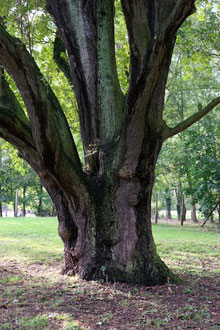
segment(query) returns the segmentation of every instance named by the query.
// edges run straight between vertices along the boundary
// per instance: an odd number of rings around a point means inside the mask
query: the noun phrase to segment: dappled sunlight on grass
[[[75,329],[82,330],[86,329],[79,321],[74,319],[71,314],[59,312],[48,312],[50,313],[39,314],[35,316],[28,318],[21,318],[18,324],[18,326],[20,326],[24,329],[48,329],[49,326],[51,330],[51,326],[55,323],[57,326],[59,323],[59,329],[71,330]]]

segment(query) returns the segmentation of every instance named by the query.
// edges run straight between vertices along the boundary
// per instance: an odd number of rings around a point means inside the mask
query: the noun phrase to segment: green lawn
[[[63,244],[57,233],[57,218],[1,218],[0,235],[0,254],[1,258],[14,259],[27,262],[44,262],[49,264],[55,261],[62,260],[63,256]],[[176,270],[183,266],[184,261],[187,270],[188,264],[192,270],[196,270],[199,260],[205,260],[210,261],[220,255],[220,233],[205,229],[201,229],[200,225],[194,226],[186,225],[182,227],[178,225],[158,224],[153,226],[153,232],[158,251],[161,257],[172,267]]]
[[[0,230],[0,256],[3,258],[12,259],[16,258],[17,260],[29,262],[43,262],[50,263],[63,258],[63,245],[61,240],[58,235],[57,228],[57,219],[55,218],[1,218],[0,223],[1,223]]]
[[[201,229],[199,225],[191,225],[185,224],[183,228],[176,224],[161,224],[153,225],[153,231],[159,254],[169,267],[183,279],[182,285],[177,285],[168,284],[151,288],[143,286],[134,286],[117,283],[86,282],[74,277],[63,276],[59,273],[63,265],[63,244],[57,233],[57,218],[0,218],[0,329],[81,329],[121,329],[122,323],[125,329],[186,329],[190,328],[219,330],[218,311],[217,302],[219,298],[217,289],[219,285],[218,280],[220,248],[219,234],[214,226]]]
[[[204,270],[208,273],[220,272],[220,264],[218,259],[220,256],[220,234],[215,227],[201,228],[201,224],[195,225],[185,225],[182,227],[178,225],[158,224],[153,226],[153,232],[159,255],[165,260],[167,264],[175,270],[181,270],[181,272],[187,271],[189,270],[197,272],[204,272]],[[215,263],[215,271],[211,266]]]

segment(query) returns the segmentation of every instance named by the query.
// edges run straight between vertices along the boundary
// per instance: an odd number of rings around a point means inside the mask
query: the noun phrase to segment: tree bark
[[[130,172],[121,171],[117,174],[102,178],[102,180],[97,182],[90,187],[90,192],[84,190],[78,192],[77,203],[74,196],[68,195],[63,191],[48,177],[44,177],[43,182],[57,208],[59,223],[59,234],[62,239],[64,244],[65,266],[63,270],[64,273],[73,274],[78,273],[83,279],[102,279],[106,281],[117,281],[142,284],[147,283],[153,285],[157,283],[165,283],[168,278],[172,281],[178,281],[178,278],[173,275],[157,254],[151,230],[151,196],[153,185],[154,168],[158,150],[151,159],[153,163],[149,164],[147,176],[142,177],[132,176]]]

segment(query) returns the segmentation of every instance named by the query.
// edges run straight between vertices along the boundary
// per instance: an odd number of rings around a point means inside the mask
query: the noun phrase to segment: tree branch
[[[193,14],[196,10],[195,4],[195,0],[170,0],[165,2],[161,2],[160,15],[160,19],[162,23],[161,25],[161,29],[159,33],[158,39],[168,40],[174,36],[179,28],[189,15]]]
[[[69,59],[71,79],[73,84],[79,110],[80,108],[79,114],[81,133],[85,154],[89,148],[90,144],[96,144],[98,140],[98,120],[96,103],[97,87],[96,75],[97,71],[97,59],[96,36],[96,24],[95,20],[96,16],[96,1],[82,1],[52,0],[46,0],[48,13],[54,18],[66,47]],[[69,17],[73,17],[70,21]]]
[[[127,147],[125,156],[127,167],[134,168],[137,166],[142,150],[145,150],[144,143],[149,140],[149,136],[158,136],[158,132],[162,124],[162,115],[164,103],[164,91],[166,83],[177,30],[182,23],[191,12],[195,0],[174,0],[160,1],[142,0],[138,1],[134,0],[129,1],[121,0],[129,37],[129,41],[131,56],[131,81],[127,96],[127,114],[126,143]]]
[[[30,124],[24,112],[22,107],[18,101],[15,95],[9,86],[9,85],[5,78],[3,68],[0,71],[0,129],[1,127],[0,136],[2,137],[14,145],[19,149],[20,148],[27,150],[31,148],[35,149],[35,144],[31,132]]]
[[[87,165],[90,171],[96,172],[100,167],[100,163],[104,164],[98,157],[104,153],[100,151],[111,144],[114,144],[121,132],[121,125],[123,118],[124,98],[120,88],[117,72],[115,54],[114,31],[114,1],[110,0],[92,0],[82,1],[54,0],[47,0],[47,8],[50,15],[54,18],[66,47],[70,65],[70,71],[78,106],[81,133]],[[91,146],[93,146],[96,152],[91,152]]]
[[[165,126],[165,127],[162,134],[163,138],[163,141],[170,137],[171,137],[183,131],[199,120],[207,114],[219,104],[220,104],[220,97],[218,97],[213,100],[204,108],[195,113],[185,120],[177,125],[175,127],[171,128],[166,125]]]
[[[121,0],[122,7],[124,14],[125,19],[128,33],[130,49],[130,77],[131,75],[130,84],[132,85],[136,83],[145,65],[146,59],[149,58],[148,52],[152,47],[152,37],[154,36],[155,12],[155,7],[147,3],[150,1],[140,0],[139,1],[133,0],[129,1],[125,0]],[[148,18],[150,16],[149,20],[151,21],[151,32],[150,29]]]
[[[5,31],[3,27],[0,27],[0,64],[4,67],[15,82],[20,92],[26,106],[28,114],[30,119],[32,134],[38,153],[42,163],[46,167],[55,169],[59,166],[59,160],[66,156],[76,170],[81,171],[81,166],[78,154],[67,122],[64,114],[56,97],[40,71],[32,57],[27,51],[23,43],[18,39],[11,36]],[[65,155],[62,155],[63,151]]]
[[[72,85],[72,80],[70,72],[70,67],[68,62],[64,57],[66,50],[64,43],[62,39],[58,30],[57,30],[54,42],[54,51],[53,56],[54,60],[59,68],[64,74],[68,81],[69,81],[70,85]]]
[[[21,149],[27,152],[31,149],[35,149],[35,145],[32,136],[30,126],[29,126],[25,123],[11,110],[7,108],[5,108],[0,105],[0,136],[12,144],[18,149]]]

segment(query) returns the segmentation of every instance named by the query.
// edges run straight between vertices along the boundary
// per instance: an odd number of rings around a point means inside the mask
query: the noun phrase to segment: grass
[[[207,231],[207,228],[202,229],[200,225],[185,225],[182,227],[177,224],[176,225],[170,224],[158,224],[153,226],[153,232],[159,254],[166,263],[176,271],[185,268],[181,271],[187,271],[189,268],[191,271],[202,272],[206,269],[206,273],[209,273],[209,268],[211,273],[218,273],[220,270],[220,266],[217,258],[220,256],[220,235],[218,231]],[[216,263],[216,268],[214,272],[212,267],[210,267],[210,263]]]
[[[152,288],[119,284],[80,281],[77,277],[60,276],[60,271],[63,264],[63,245],[57,233],[57,218],[0,218],[0,329],[130,329],[160,329],[169,328],[173,329],[196,328],[218,329],[217,313],[219,264],[220,248],[219,234],[214,226],[202,228],[198,225],[186,224],[182,227],[175,223],[153,225],[153,232],[159,255],[184,281],[181,285],[177,286],[169,284]]]
[[[63,256],[63,247],[62,242],[58,236],[57,229],[57,218],[3,218],[1,219],[0,234],[0,256],[3,258],[10,258],[27,262],[42,262],[47,263],[54,262],[54,260],[61,260]]]
[[[57,233],[57,218],[2,218],[0,229],[0,258],[15,259],[20,261],[51,264],[55,261],[61,261],[63,257],[63,244]],[[158,251],[161,257],[166,260],[169,264],[173,265],[176,260],[181,259],[195,258],[199,260],[206,258],[216,257],[220,255],[220,235],[218,232],[208,231],[200,228],[200,225],[186,225],[182,227],[178,225],[158,224],[153,226],[153,232]]]

